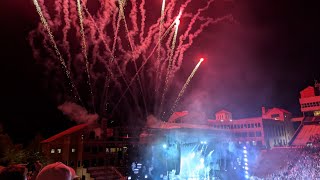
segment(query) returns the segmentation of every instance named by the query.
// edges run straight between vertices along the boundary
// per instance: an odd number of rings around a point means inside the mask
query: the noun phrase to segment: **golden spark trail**
[[[121,19],[123,20],[129,43],[132,53],[134,53],[134,47],[131,39],[130,36],[127,23],[126,22],[124,11],[124,5],[122,1],[123,0],[119,0],[120,8],[120,13],[122,18]],[[147,108],[146,106],[145,95],[143,90],[141,81],[139,75],[138,77],[138,81],[140,89],[142,95],[143,101],[145,108],[146,112],[146,116],[148,116]],[[136,73],[138,70],[137,66],[136,61],[133,61]],[[125,81],[127,86],[128,86],[128,84],[125,79]]]
[[[94,95],[93,94],[91,82],[91,78],[89,70],[89,65],[87,53],[87,49],[85,37],[84,31],[83,20],[82,9],[81,5],[80,0],[77,0],[77,6],[79,18],[80,27],[80,31],[82,39],[82,44],[81,42],[83,57],[84,55],[86,69],[87,77],[88,78],[87,81],[89,88],[92,100],[92,104],[94,111],[95,112],[96,112],[95,107]]]
[[[115,60],[114,59],[114,54],[117,40],[118,32],[120,27],[120,23],[122,18],[120,9],[119,11],[118,18],[115,32],[114,37],[114,39],[111,52],[111,61]],[[121,3],[120,2],[121,0],[119,0],[119,2],[120,6],[123,4]],[[121,9],[121,7],[119,8]]]
[[[130,47],[133,52],[133,45],[130,37],[129,36],[129,32],[125,17],[124,10],[124,5],[122,1],[123,0],[119,0],[120,14],[120,20],[122,19],[124,23],[125,28],[127,35]]]
[[[35,4],[36,9],[41,21],[47,32],[49,36],[50,41],[52,45],[54,48],[55,52],[58,57],[63,69],[72,88],[71,90],[70,90],[72,94],[73,90],[75,94],[75,98],[78,99],[81,104],[83,104],[82,100],[81,99],[77,89],[76,89],[75,85],[72,80],[70,74],[70,73],[67,68],[65,61],[62,56],[60,52],[54,39],[54,37],[52,33],[48,23],[44,16],[37,0],[33,0],[34,6]]]
[[[162,4],[160,21],[159,30],[159,40],[158,44],[159,42],[158,51],[157,61],[156,70],[156,76],[158,76],[158,73],[161,59],[160,54],[161,56],[161,42],[162,38],[161,37],[163,25],[164,19],[165,2],[165,1],[166,0],[163,0]],[[156,82],[158,80],[157,78]],[[156,90],[157,92],[157,87]]]
[[[171,112],[175,112],[174,111],[178,103],[185,91],[191,80],[199,67],[201,63],[202,63],[204,59],[202,57],[195,67],[185,83],[178,95],[178,96],[174,103],[172,109],[171,107]]]
[[[165,80],[165,84],[164,89],[161,100],[160,107],[160,112],[161,114],[163,104],[164,102],[165,96],[167,92],[169,85],[169,80],[171,75],[171,71],[173,64],[173,58],[175,46],[177,37],[178,29],[180,23],[181,11],[180,11],[178,16],[175,21],[175,26],[176,24],[174,36],[172,42],[171,50],[169,58],[168,66]]]
[[[126,93],[127,93],[130,88],[130,87],[141,71],[151,57],[155,51],[159,44],[160,43],[157,43],[150,53],[149,55],[142,64],[134,76],[131,80],[127,87],[116,104],[115,105],[113,110],[111,114],[113,114],[124,97]],[[161,38],[163,38],[167,35],[169,31],[173,26],[175,24],[175,20],[169,27],[166,31],[162,36]]]

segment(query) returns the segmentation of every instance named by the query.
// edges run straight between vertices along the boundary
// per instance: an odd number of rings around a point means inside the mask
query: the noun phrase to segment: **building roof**
[[[290,114],[292,113],[284,109],[280,108],[270,108],[272,109],[268,109],[268,112],[267,110],[266,114],[273,110],[278,110],[284,113],[289,113]]]
[[[224,109],[223,109],[218,111],[214,114],[223,113],[232,113]]]
[[[67,135],[74,133],[87,127],[90,124],[84,123],[86,124],[82,124],[74,126],[68,129],[53,136],[47,139],[42,141],[41,143],[46,143],[51,142],[60,138]]]
[[[296,118],[291,118],[291,121],[294,122],[298,122],[303,120],[305,118],[303,117],[294,117]]]

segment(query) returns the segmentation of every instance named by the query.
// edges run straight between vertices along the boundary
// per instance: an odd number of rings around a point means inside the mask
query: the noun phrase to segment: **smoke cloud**
[[[153,128],[160,127],[161,121],[157,119],[154,115],[149,115],[147,118],[146,126],[150,128]]]
[[[90,114],[86,109],[79,105],[75,103],[71,102],[66,102],[59,106],[58,107],[59,111],[60,110],[73,121],[77,122],[78,124],[82,123],[86,123],[91,124],[95,122],[96,122],[99,117],[97,114]]]

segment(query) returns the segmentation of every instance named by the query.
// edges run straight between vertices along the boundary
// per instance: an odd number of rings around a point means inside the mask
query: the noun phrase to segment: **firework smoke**
[[[89,114],[87,110],[84,108],[72,102],[66,102],[58,107],[59,111],[60,110],[73,121],[77,122],[78,124],[85,123],[92,124],[96,122],[99,117],[97,114]]]

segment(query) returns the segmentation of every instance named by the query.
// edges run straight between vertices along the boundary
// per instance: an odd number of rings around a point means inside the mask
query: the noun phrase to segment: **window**
[[[241,128],[243,128],[243,124],[241,124]]]
[[[271,118],[279,118],[281,116],[278,114],[273,114],[272,113]]]
[[[314,111],[314,116],[320,116],[320,111]]]
[[[250,128],[250,124],[248,124],[248,128]]]
[[[91,166],[96,167],[97,165],[97,160],[96,159],[92,159],[91,162]]]
[[[247,132],[242,132],[242,137],[247,137]]]
[[[257,131],[256,133],[256,137],[261,137],[262,135],[261,131]]]
[[[51,151],[51,153],[55,153],[55,149],[51,149],[50,153]]]
[[[249,132],[249,137],[255,137],[255,133],[253,132]]]
[[[252,145],[255,146],[257,145],[257,142],[256,141],[252,141]]]
[[[83,163],[84,168],[90,167],[89,166],[89,160],[84,160]]]
[[[110,152],[115,153],[116,152],[116,148],[111,148]]]
[[[71,151],[72,152],[74,153],[76,150],[75,148],[72,148]]]
[[[244,128],[247,128],[247,124],[244,124]]]
[[[57,149],[57,153],[61,153],[61,149]]]
[[[261,127],[261,125],[262,124],[258,123],[258,127]]]

